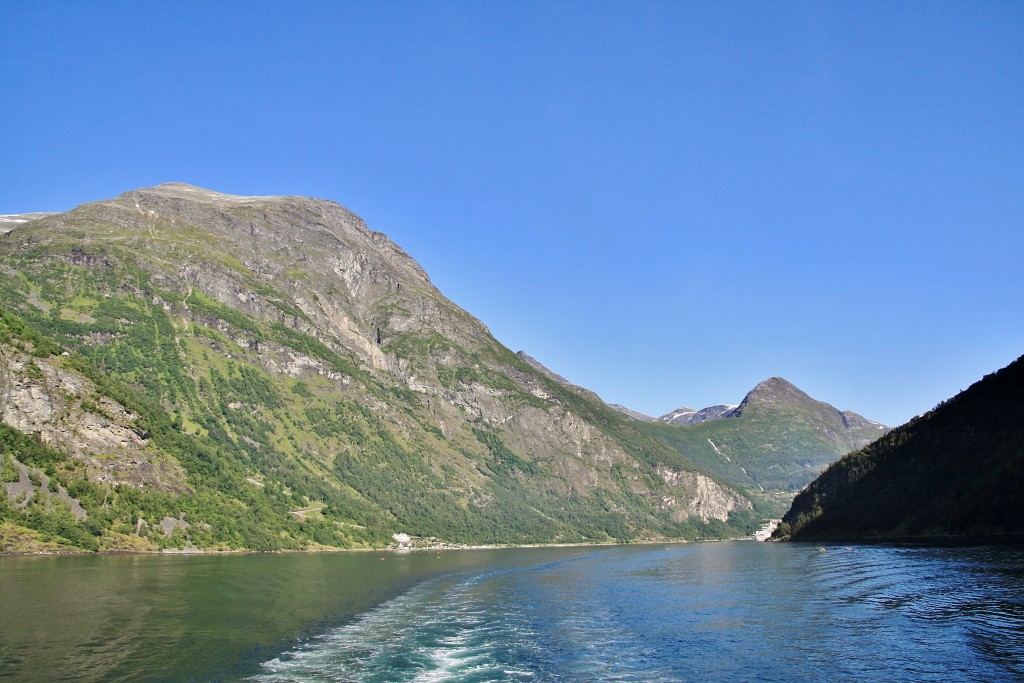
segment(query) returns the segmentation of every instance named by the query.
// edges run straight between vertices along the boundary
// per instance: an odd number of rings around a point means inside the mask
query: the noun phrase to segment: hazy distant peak
[[[640,421],[650,422],[656,420],[656,418],[634,410],[620,404],[608,404],[609,407],[627,416]]]
[[[31,212],[33,213],[11,214],[0,215],[0,234],[7,234],[20,225],[42,218],[52,215],[54,214],[50,212]]]
[[[693,425],[703,422],[731,417],[733,410],[738,406],[727,404],[721,404],[697,410],[687,407],[680,407],[656,419],[659,422],[681,425]]]
[[[556,373],[545,366],[540,362],[528,354],[521,350],[515,353],[517,357],[528,365],[539,371],[551,379],[560,384],[568,386],[572,384],[567,379]]]
[[[699,410],[683,406],[657,418],[658,422],[681,425],[692,425],[708,421],[739,417],[747,408],[756,407],[776,408],[781,406],[819,403],[788,381],[780,377],[772,377],[757,384],[744,398],[740,404],[722,404],[706,407]],[[836,410],[828,405],[831,410]]]
[[[562,376],[549,369],[537,360],[521,350],[516,352],[516,356],[522,361],[558,384],[568,389],[577,395],[586,396],[591,399],[604,403],[602,399],[594,392],[571,382]]]
[[[841,411],[830,404],[813,398],[790,382],[780,377],[772,377],[756,385],[747,395],[730,416],[738,417],[747,411],[768,412],[795,412],[807,415],[814,415],[817,419],[824,420],[835,428],[845,431],[854,431],[867,429],[888,430],[886,426],[867,419],[851,411]]]
[[[817,415],[819,419],[833,423],[837,429],[850,430],[872,428],[884,431],[887,427],[879,423],[871,421],[851,411],[840,411],[828,403],[813,398],[784,378],[775,376],[762,381],[749,391],[739,405],[721,404],[697,410],[684,406],[654,419],[659,422],[680,425],[693,425],[709,421],[740,417],[748,410],[759,412],[798,412]]]

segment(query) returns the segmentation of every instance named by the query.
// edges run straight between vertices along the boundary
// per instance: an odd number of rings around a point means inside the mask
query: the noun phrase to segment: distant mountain
[[[853,540],[919,538],[991,540],[1001,536],[1024,540],[1024,356],[994,374],[989,375],[945,403],[835,463],[796,497],[774,537],[798,540]]]
[[[718,405],[696,410],[686,407],[680,407],[669,413],[654,419],[659,422],[668,424],[685,425],[691,425],[712,420],[724,419],[736,416],[732,414],[738,405]]]
[[[785,379],[774,377],[756,385],[737,406],[721,405],[690,412],[681,409],[660,418],[661,422],[645,424],[644,429],[671,442],[683,456],[742,491],[753,499],[764,516],[781,516],[789,506],[795,494],[843,454],[868,444],[889,429],[852,412],[839,410],[825,402],[815,400]]]
[[[397,245],[337,203],[303,197],[241,197],[174,183],[130,192],[63,213],[9,217],[0,242],[0,549],[258,549],[383,546],[397,533],[469,544],[532,543],[719,537],[741,534],[753,523],[749,500],[586,391],[499,344],[481,322],[439,293],[421,267]]]
[[[620,404],[609,404],[609,407],[633,419],[641,421],[653,421],[655,418],[631,409]]]
[[[603,405],[605,404],[596,393],[590,390],[574,384],[565,378],[549,369],[537,360],[523,351],[518,351],[516,354],[517,358],[539,372],[543,375],[574,394],[597,402]]]
[[[54,214],[47,212],[35,212],[37,213],[13,214],[8,214],[0,215],[0,234],[7,234],[19,225]]]

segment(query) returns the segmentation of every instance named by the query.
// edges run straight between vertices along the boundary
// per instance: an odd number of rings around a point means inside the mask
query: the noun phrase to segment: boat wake
[[[535,640],[524,615],[508,602],[501,603],[502,610],[493,609],[492,583],[499,579],[484,575],[468,579],[428,582],[340,627],[332,630],[262,665],[264,672],[250,680],[268,682],[338,680],[379,681],[514,681],[533,680],[535,674],[522,666],[535,658]]]

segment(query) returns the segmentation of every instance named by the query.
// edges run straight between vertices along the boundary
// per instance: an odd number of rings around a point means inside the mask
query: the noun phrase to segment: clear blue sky
[[[177,180],[236,194],[297,194],[333,199],[355,211],[421,262],[444,293],[485,322],[500,340],[607,399],[652,414],[739,400],[756,382],[783,375],[815,397],[890,424],[900,424],[1024,353],[1024,3],[1014,2],[80,2],[0,1],[0,213],[63,209],[144,186]]]

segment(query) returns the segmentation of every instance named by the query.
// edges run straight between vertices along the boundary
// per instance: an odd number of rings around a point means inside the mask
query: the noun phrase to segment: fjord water
[[[37,558],[0,558],[0,675],[25,680],[482,681],[878,681],[1021,680],[1024,676],[1024,550],[999,548],[826,547],[738,542],[661,546],[390,553],[288,555]]]

